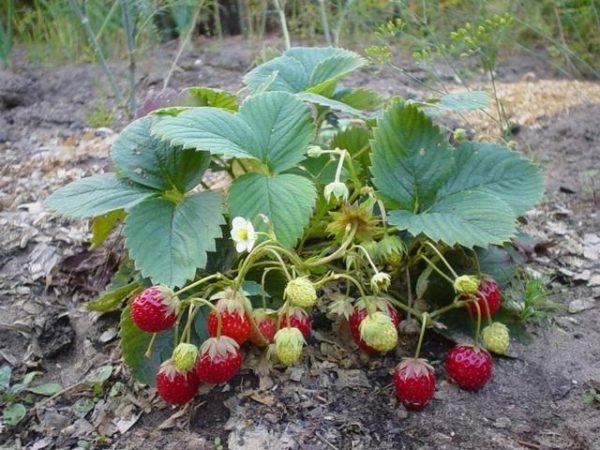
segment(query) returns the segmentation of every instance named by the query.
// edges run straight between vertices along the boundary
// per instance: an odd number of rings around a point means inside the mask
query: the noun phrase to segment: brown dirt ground
[[[82,440],[92,443],[90,448],[133,449],[217,449],[215,437],[228,449],[525,449],[600,449],[600,407],[583,403],[582,395],[591,385],[600,386],[600,246],[598,180],[600,165],[600,108],[598,83],[550,80],[550,68],[533,64],[525,57],[507,61],[499,73],[507,105],[526,91],[532,100],[511,108],[517,148],[541,161],[547,176],[547,192],[541,205],[525,217],[524,226],[538,241],[530,266],[535,272],[553,276],[554,299],[573,310],[531,327],[534,338],[530,345],[513,344],[514,358],[495,359],[494,378],[478,393],[467,393],[444,381],[441,361],[450,343],[429,335],[424,349],[440,378],[434,403],[422,413],[408,413],[394,401],[389,374],[401,355],[407,354],[414,344],[409,337],[396,355],[369,360],[332,329],[332,325],[323,315],[315,317],[315,330],[301,365],[260,377],[247,368],[228,385],[208,391],[183,410],[172,410],[156,399],[152,390],[133,383],[120,364],[116,336],[117,316],[99,317],[84,310],[81,304],[102,289],[114,266],[114,245],[90,253],[86,247],[87,225],[63,220],[44,211],[40,202],[58,186],[108,167],[108,151],[115,134],[111,129],[91,129],[84,125],[98,98],[107,95],[99,69],[91,64],[39,70],[17,60],[11,73],[0,71],[0,134],[0,362],[10,364],[19,376],[34,368],[44,371],[44,379],[75,387],[54,401],[41,405],[17,430],[0,430],[0,448],[53,449],[78,448]],[[203,85],[234,90],[241,88],[240,75],[250,67],[253,50],[231,39],[222,52],[208,44],[184,54],[171,86]],[[348,82],[412,98],[426,95],[419,86],[403,80],[394,72],[364,70]],[[139,67],[138,96],[159,88],[175,50],[167,45],[143,60]],[[93,396],[76,385],[98,367],[108,364],[116,366],[108,387],[87,413],[74,410],[73,405]],[[575,89],[579,95],[565,95],[562,101],[547,93]],[[124,64],[116,65],[118,81],[125,83]],[[125,125],[126,117],[115,119],[115,131]],[[258,355],[249,350],[247,362],[255,361]],[[107,107],[114,105],[109,94]]]

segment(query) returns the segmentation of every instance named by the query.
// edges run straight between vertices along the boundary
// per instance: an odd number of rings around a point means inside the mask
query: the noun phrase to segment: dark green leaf
[[[311,103],[329,108],[333,110],[341,112],[346,114],[364,119],[367,119],[368,117],[365,113],[342,102],[337,100],[327,98],[321,95],[316,94],[312,93],[297,93],[296,97],[306,102]]]
[[[292,174],[285,174],[270,176],[257,173],[249,173],[234,180],[229,191],[229,209],[231,217],[240,216],[252,220],[260,213],[265,214],[271,221],[278,240],[283,244],[289,247],[293,246],[301,236],[304,229],[308,224],[316,198],[316,191],[311,181],[301,176]]]
[[[133,323],[129,306],[122,311],[120,325],[121,347],[123,357],[133,376],[139,382],[153,386],[155,382],[155,376],[158,371],[160,364],[171,356],[173,349],[173,329],[158,334],[156,338],[150,358],[146,358],[145,353],[149,346],[152,334],[143,332]]]
[[[335,94],[335,99],[359,110],[368,111],[376,109],[383,103],[384,99],[374,90],[365,88],[358,88],[356,89],[345,89]]]
[[[163,198],[153,198],[139,204],[131,210],[125,221],[124,233],[126,246],[132,259],[143,276],[151,278],[154,283],[164,284],[170,287],[183,286],[186,281],[194,277],[197,268],[203,268],[207,261],[207,252],[215,251],[215,239],[222,236],[220,226],[223,222],[221,200],[215,192],[201,192],[186,197],[182,202],[175,203]]]
[[[432,123],[430,119],[415,107],[396,102],[389,107],[377,122],[372,143],[372,168],[373,182],[381,194],[387,199],[392,201],[392,206],[412,211],[416,211],[429,204],[435,197],[437,191],[447,178],[452,167],[452,155],[445,138],[437,126]]]
[[[367,168],[370,164],[370,133],[367,128],[359,126],[351,126],[337,133],[333,138],[330,144],[331,148],[339,148],[347,150],[352,157],[353,161],[358,162],[363,168]]]
[[[514,235],[516,224],[514,212],[507,204],[498,198],[488,193],[473,191],[463,191],[445,197],[432,205],[428,210],[417,214],[404,210],[389,211],[389,223],[401,230],[408,230],[414,237],[422,233],[433,241],[440,241],[451,246],[458,244],[468,248],[476,246],[486,247],[490,244],[496,244],[500,245],[509,240]]]
[[[155,193],[143,187],[116,177],[114,174],[99,174],[73,182],[59,189],[46,199],[45,204],[48,208],[71,218],[82,218],[93,217],[121,209],[127,210],[145,199],[155,195]]]
[[[466,142],[459,146],[455,152],[454,170],[451,176],[442,187],[438,193],[438,198],[443,198],[448,195],[465,190],[482,192],[492,194],[510,205],[517,215],[522,214],[533,207],[540,198],[543,191],[543,180],[539,168],[529,161],[523,158],[517,153],[499,145],[483,143]]]
[[[142,185],[162,191],[168,191],[174,188],[181,192],[187,192],[199,184],[210,160],[210,155],[206,152],[200,152],[173,147],[168,144],[157,139],[150,134],[151,125],[161,119],[154,117],[143,117],[133,122],[122,131],[114,143],[112,149],[112,158],[118,172],[122,175]]]

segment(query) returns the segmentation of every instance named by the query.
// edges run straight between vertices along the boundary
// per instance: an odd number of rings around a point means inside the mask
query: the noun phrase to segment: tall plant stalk
[[[319,8],[325,37],[328,47],[333,45],[328,19],[327,13],[325,5],[325,0],[319,0]]]
[[[96,56],[102,70],[107,78],[113,92],[119,104],[124,104],[124,98],[118,86],[108,65],[101,48],[90,25],[88,16],[80,7],[76,1],[77,0],[68,0],[71,8],[76,15],[78,17],[91,44],[94,49]]]
[[[130,0],[120,0],[123,24],[126,37],[128,56],[129,84],[129,113],[134,114],[136,110],[136,96],[135,98],[136,91],[135,70],[136,66],[135,59],[135,34],[130,14]]]
[[[281,26],[284,37],[285,44],[287,50],[291,48],[291,42],[286,19],[284,7],[285,7],[285,0],[283,1],[278,0],[274,0],[274,4],[279,16]]]

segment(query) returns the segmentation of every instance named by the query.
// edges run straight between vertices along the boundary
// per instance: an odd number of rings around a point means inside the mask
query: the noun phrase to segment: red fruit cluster
[[[460,299],[468,301],[467,306],[473,317],[477,317],[477,303],[483,320],[494,315],[499,309],[502,302],[502,298],[498,284],[495,280],[488,278],[483,278],[480,283],[477,292],[471,297],[464,295]]]
[[[355,342],[359,347],[362,350],[369,354],[377,354],[378,351],[366,344],[360,334],[360,323],[367,317],[368,313],[367,309],[364,307],[359,307],[354,309],[353,313],[350,315],[349,322],[351,334]],[[391,317],[393,323],[397,327],[401,321],[401,317],[397,310],[389,305],[381,311],[385,313]]]
[[[241,353],[237,344],[232,338],[225,336],[220,337],[208,339],[202,346],[196,365],[196,374],[199,380],[207,383],[216,384],[224,383],[228,381],[241,369],[242,359]]]

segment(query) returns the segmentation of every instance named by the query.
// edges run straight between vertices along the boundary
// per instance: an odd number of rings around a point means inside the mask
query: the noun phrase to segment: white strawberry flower
[[[250,252],[255,244],[256,238],[256,233],[251,222],[242,217],[235,217],[232,222],[231,237],[236,244],[236,249],[239,254],[245,251]]]

